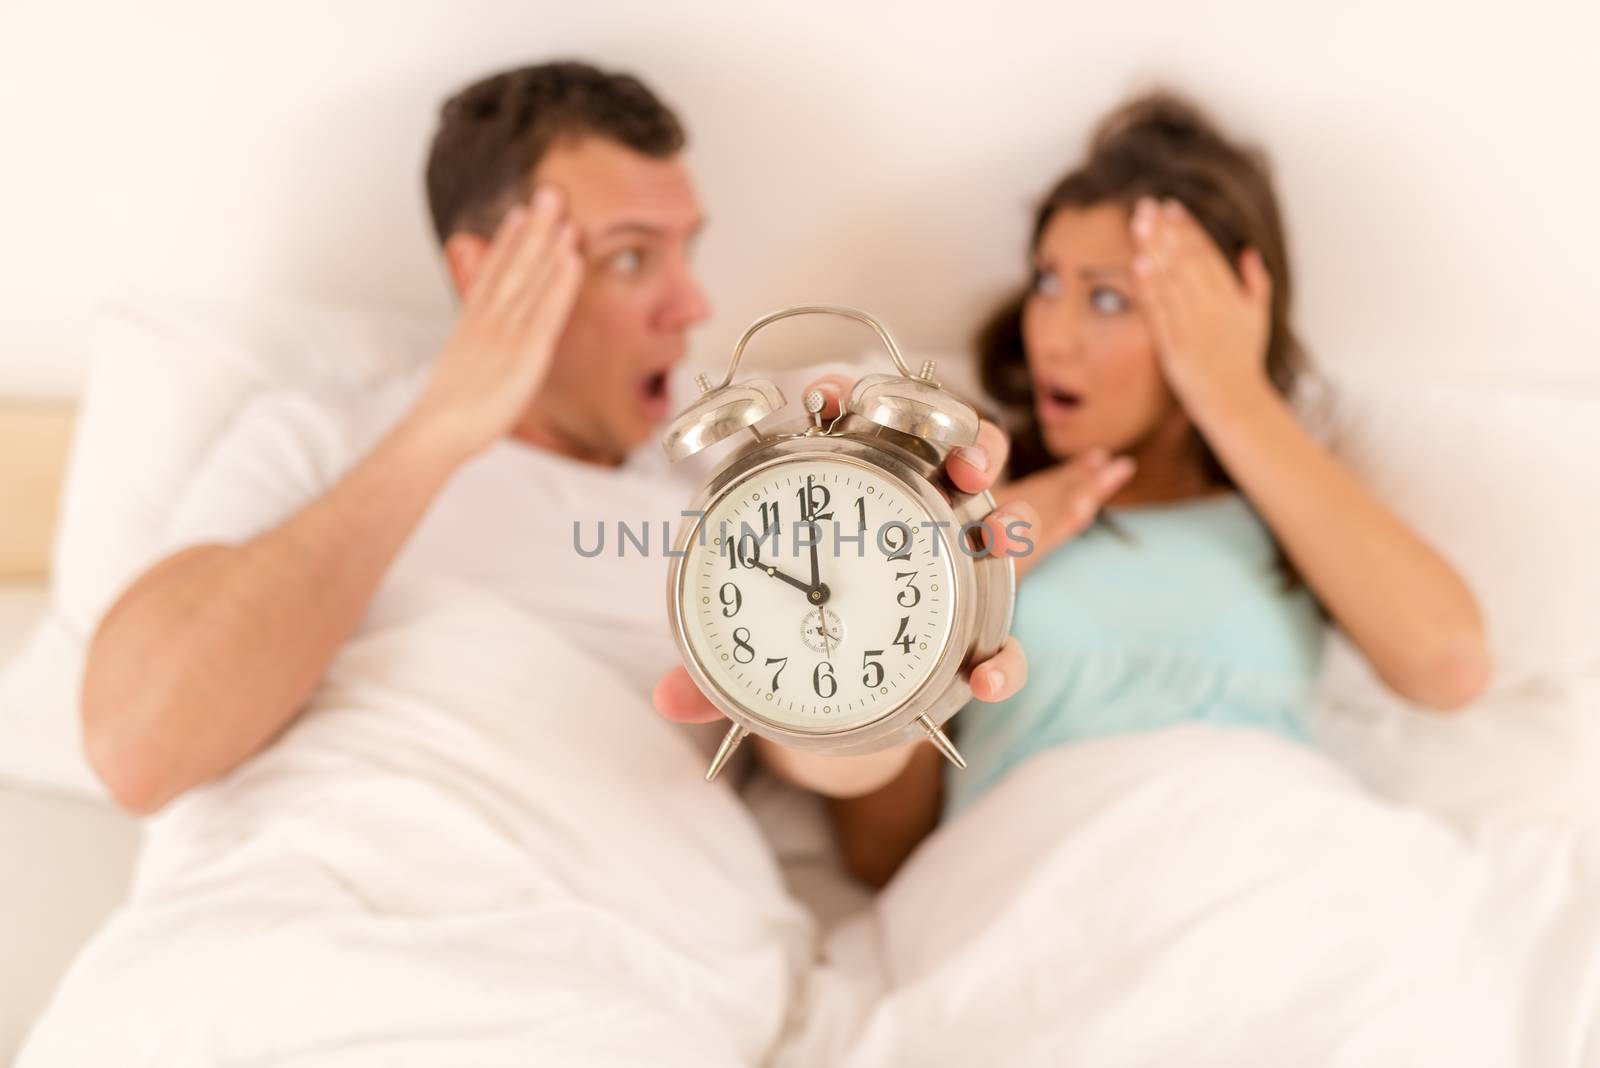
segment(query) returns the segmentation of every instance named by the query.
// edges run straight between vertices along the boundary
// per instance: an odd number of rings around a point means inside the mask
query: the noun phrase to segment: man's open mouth
[[[638,388],[640,402],[649,419],[656,421],[663,419],[670,413],[670,394],[667,371],[664,369],[640,378]]]

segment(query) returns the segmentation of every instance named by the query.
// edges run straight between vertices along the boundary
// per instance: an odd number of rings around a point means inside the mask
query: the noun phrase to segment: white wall
[[[299,293],[443,312],[448,306],[425,221],[418,175],[437,100],[459,83],[506,64],[574,54],[638,70],[688,117],[693,162],[712,221],[701,259],[717,316],[696,338],[699,356],[720,355],[755,314],[797,300],[839,300],[879,311],[913,349],[958,349],[991,299],[1017,278],[1028,205],[1077,154],[1092,119],[1127,91],[1160,79],[1193,90],[1227,122],[1262,139],[1276,160],[1298,260],[1302,328],[1323,360],[1336,368],[1600,383],[1600,204],[1597,198],[1600,4],[1543,4],[1476,12],[1459,3],[1339,5],[1091,3],[873,4],[820,0],[802,4],[456,2],[21,4],[0,13],[0,188],[6,255],[0,259],[0,392],[68,394],[78,387],[94,302],[123,286],[210,294]]]

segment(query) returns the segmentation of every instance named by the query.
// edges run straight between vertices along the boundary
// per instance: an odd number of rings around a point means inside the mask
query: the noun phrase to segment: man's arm
[[[90,648],[83,692],[84,735],[89,761],[120,805],[137,813],[152,813],[181,792],[229,771],[289,724],[360,617],[391,562],[455,466],[453,457],[429,440],[424,430],[407,421],[388,436],[334,488],[281,525],[240,545],[201,545],[181,551],[148,571],[125,592],[100,624]]]
[[[393,430],[330,490],[272,529],[237,545],[202,545],[174,554],[140,577],[109,611],[92,639],[84,683],[82,712],[87,758],[119,804],[137,813],[151,813],[181,793],[229,771],[266,744],[291,722],[366,609],[389,566],[454,470],[510,430],[541,382],[577,289],[579,274],[573,234],[555,197],[545,195],[509,214],[464,302],[462,317],[418,402]]]

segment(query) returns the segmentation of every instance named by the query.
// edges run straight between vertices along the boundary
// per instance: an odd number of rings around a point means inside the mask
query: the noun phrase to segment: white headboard
[[[682,0],[675,4],[484,1],[445,5],[354,0],[243,5],[156,0],[141,4],[24,5],[0,39],[0,129],[5,130],[6,255],[0,263],[0,394],[73,394],[81,378],[90,316],[100,297],[130,286],[201,295],[304,294],[434,312],[449,308],[421,203],[419,167],[438,99],[465,80],[509,64],[571,54],[638,71],[682,111],[691,126],[693,164],[712,223],[701,257],[717,316],[697,337],[698,356],[720,356],[746,321],[774,306],[804,300],[846,301],[880,312],[913,350],[958,350],[994,296],[1017,282],[1029,204],[1076,157],[1092,119],[1130,90],[1161,81],[1191,90],[1236,129],[1256,135],[1275,157],[1297,256],[1301,329],[1327,365],[1388,373],[1596,382],[1600,355],[1600,203],[1591,190],[1600,155],[1592,133],[1600,90],[1600,5],[1556,2],[1481,12],[1453,2],[1291,6],[1278,2],[946,5],[819,0],[803,5]]]

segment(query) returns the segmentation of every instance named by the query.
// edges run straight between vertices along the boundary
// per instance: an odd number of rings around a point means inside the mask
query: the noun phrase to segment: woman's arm
[[[1391,689],[1410,700],[1440,710],[1455,710],[1474,699],[1487,683],[1491,669],[1482,620],[1474,597],[1455,570],[1403,521],[1372,494],[1346,466],[1310,439],[1281,398],[1269,388],[1243,393],[1196,415],[1196,422],[1224,466],[1275,533],[1284,550],[1321,601]]]
[[[898,776],[872,793],[852,798],[830,798],[828,804],[845,867],[853,876],[874,889],[882,888],[922,841],[937,826],[942,798],[943,758],[928,743],[918,743]]]
[[[1167,377],[1200,433],[1266,522],[1307,583],[1388,686],[1408,700],[1446,711],[1469,703],[1487,683],[1492,668],[1482,620],[1474,597],[1453,567],[1368,490],[1346,466],[1311,439],[1270,384],[1264,367],[1272,285],[1258,253],[1246,251],[1237,279],[1216,247],[1179,205],[1147,203],[1136,210],[1132,229],[1141,254],[1135,265],[1144,310],[1152,325]]]

